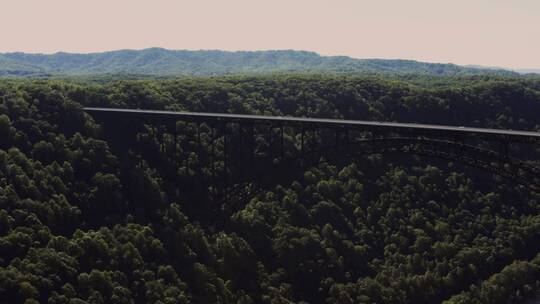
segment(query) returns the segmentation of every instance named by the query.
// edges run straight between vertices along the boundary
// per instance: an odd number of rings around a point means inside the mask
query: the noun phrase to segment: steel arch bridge
[[[196,182],[191,178],[191,187],[204,185],[201,190],[208,185],[226,197],[231,185],[266,177],[270,175],[279,176],[280,171],[322,161],[340,161],[355,154],[373,154],[404,153],[446,159],[481,169],[508,179],[533,190],[540,190],[540,169],[533,165],[536,160],[540,133],[536,132],[419,124],[331,119],[233,114],[161,111],[133,109],[99,108],[86,107],[85,111],[104,125],[104,135],[110,138],[122,156],[130,150],[149,153],[144,158],[164,161],[184,168],[186,172],[194,171],[195,163],[206,164],[205,170],[210,179],[204,182]],[[152,152],[151,145],[160,150]]]

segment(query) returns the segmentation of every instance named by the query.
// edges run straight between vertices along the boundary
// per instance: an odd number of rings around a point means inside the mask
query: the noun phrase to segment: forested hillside
[[[171,147],[190,154],[190,167],[167,161],[148,129],[137,137],[148,146],[148,154],[120,154],[114,142],[109,141],[99,122],[81,110],[85,106],[202,111],[414,122],[540,131],[540,80],[512,78],[418,79],[403,81],[347,76],[284,76],[205,78],[174,80],[114,81],[98,83],[51,80],[4,80],[0,82],[0,303],[422,303],[514,303],[533,297],[540,289],[540,195],[523,185],[449,161],[404,155],[360,155],[314,165],[300,172],[291,166],[286,177],[271,184],[240,184],[246,191],[223,202],[208,194],[212,190],[197,192],[184,184],[196,175],[210,174],[203,156],[210,148],[204,138],[197,154],[189,144]],[[540,166],[538,145],[525,152],[534,156],[531,164]],[[295,138],[289,133],[286,142],[294,144]],[[265,136],[256,140],[264,145]]]
[[[214,50],[210,51],[194,51],[180,50],[176,51],[156,48],[141,50],[124,50],[100,53],[83,54],[59,53],[49,55],[43,54],[8,53],[0,54],[0,76],[19,77],[112,74],[122,74],[164,76],[208,76],[238,74],[256,74],[274,72],[319,72],[352,73],[409,74],[436,75],[494,75],[519,76],[516,73],[500,69],[496,70],[492,69],[465,67],[452,64],[441,64],[421,62],[406,60],[358,59],[342,56],[321,56],[314,52],[286,50],[282,51],[247,51],[231,52]]]

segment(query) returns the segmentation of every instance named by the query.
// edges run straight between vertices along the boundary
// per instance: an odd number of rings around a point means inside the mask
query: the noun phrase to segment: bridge
[[[276,170],[280,167],[300,166],[321,161],[342,161],[357,154],[409,154],[446,159],[484,170],[511,180],[525,187],[540,187],[540,169],[533,165],[540,137],[539,132],[406,123],[296,117],[216,113],[184,112],[133,109],[87,107],[83,110],[105,124],[105,136],[111,137],[119,146],[148,151],[148,143],[154,143],[160,149],[154,155],[156,159],[166,155],[165,161],[174,164],[180,164],[189,172],[196,157],[200,165],[206,163],[214,184],[225,188],[237,182],[246,181],[262,175],[268,175],[269,170]]]
[[[93,114],[104,113],[127,117],[138,117],[148,119],[159,119],[189,121],[209,121],[229,123],[256,122],[280,124],[309,125],[320,125],[330,127],[363,127],[369,129],[408,130],[420,132],[427,132],[430,134],[441,133],[479,135],[498,137],[508,136],[516,139],[529,141],[533,140],[540,141],[540,132],[519,131],[481,128],[475,128],[460,126],[450,126],[426,124],[404,123],[352,120],[298,117],[236,114],[220,113],[183,112],[152,110],[110,108],[84,107],[84,111]]]

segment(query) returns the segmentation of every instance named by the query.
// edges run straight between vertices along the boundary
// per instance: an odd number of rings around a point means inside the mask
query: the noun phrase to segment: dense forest
[[[400,74],[443,75],[490,75],[517,76],[518,73],[498,68],[469,67],[452,64],[429,63],[410,60],[358,59],[343,56],[321,56],[315,52],[286,50],[266,51],[245,51],[231,52],[216,50],[189,51],[185,50],[169,50],[158,48],[151,48],[142,50],[123,50],[99,53],[82,54],[66,53],[44,54],[10,53],[0,54],[0,76],[16,77],[96,75],[121,74],[161,76],[211,76],[237,74],[241,73],[248,74],[300,72],[363,73],[369,73],[389,75]]]
[[[0,80],[0,303],[464,303],[513,303],[535,298],[540,290],[540,194],[506,179],[452,162],[407,155],[388,156],[383,154],[366,155],[315,164],[301,171],[291,167],[286,178],[263,184],[253,183],[237,185],[248,190],[224,202],[184,184],[196,174],[210,174],[202,156],[190,150],[190,144],[173,146],[174,150],[184,150],[193,158],[189,169],[179,163],[168,163],[158,147],[142,155],[123,154],[106,135],[102,123],[82,110],[83,106],[222,112],[428,123],[536,131],[540,131],[540,81],[536,79],[490,77],[385,79],[363,76],[279,75],[269,76],[141,80],[86,81],[74,80]],[[155,145],[147,130],[137,136],[149,146]],[[536,146],[526,153],[539,156],[540,147]],[[531,164],[540,165],[533,156]]]

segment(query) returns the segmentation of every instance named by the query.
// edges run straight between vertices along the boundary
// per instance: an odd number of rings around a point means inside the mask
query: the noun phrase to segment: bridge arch
[[[367,138],[354,141],[342,146],[328,146],[293,157],[279,160],[273,168],[275,175],[282,176],[281,171],[304,162],[301,166],[307,167],[316,166],[322,163],[333,163],[334,154],[338,153],[352,161],[358,157],[380,154],[385,155],[402,154],[441,159],[450,161],[481,170],[486,173],[499,176],[515,184],[526,188],[532,191],[540,192],[540,168],[510,156],[500,157],[499,152],[464,143],[438,139],[409,137],[387,137],[383,138]],[[226,195],[229,196],[219,201],[223,203],[233,197],[242,193],[246,183],[258,182],[265,177],[261,175],[255,175],[234,185]],[[281,181],[263,181],[267,183],[277,185]],[[250,193],[252,197],[260,192]]]

